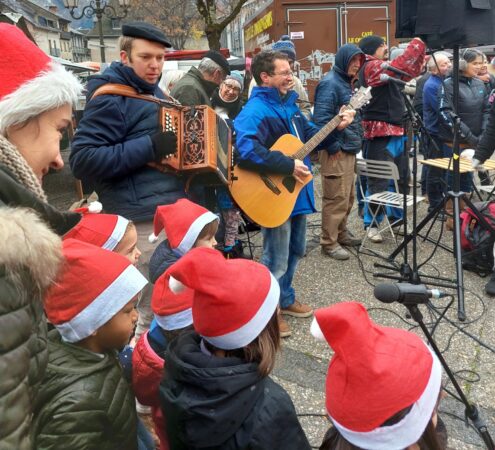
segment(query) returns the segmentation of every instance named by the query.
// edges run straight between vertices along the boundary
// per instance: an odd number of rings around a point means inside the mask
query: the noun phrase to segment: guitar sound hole
[[[294,177],[292,176],[287,176],[283,179],[282,183],[287,190],[291,193],[294,192],[296,181]]]

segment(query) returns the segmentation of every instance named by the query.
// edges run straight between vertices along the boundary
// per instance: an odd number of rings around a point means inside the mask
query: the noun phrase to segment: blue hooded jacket
[[[116,95],[103,95],[90,99],[96,89],[107,83],[116,83],[130,86],[142,94],[152,94],[163,99],[163,94],[156,84],[150,84],[138,77],[133,69],[115,61],[103,74],[91,78],[88,84],[87,105],[75,135],[70,156],[70,165],[75,176],[84,181],[92,181],[106,212],[118,214],[135,221],[152,220],[157,205],[172,203],[185,195],[182,181],[173,173],[163,173],[146,165],[155,159],[150,135],[158,130],[158,105],[142,100]]]
[[[335,63],[331,71],[325,75],[318,85],[315,94],[315,99],[313,119],[316,125],[323,126],[339,113],[340,108],[344,105],[348,104],[352,94],[351,78],[347,73],[348,67],[351,60],[356,54],[362,55],[361,66],[365,60],[365,56],[359,47],[353,44],[346,44],[339,49],[335,57]],[[334,154],[341,150],[349,153],[356,154],[361,150],[362,146],[363,133],[360,119],[357,114],[354,121],[347,127],[343,131],[334,131],[335,138],[334,142],[325,149],[330,154]]]
[[[321,129],[307,120],[301,113],[295,102],[298,96],[294,91],[290,91],[286,96],[281,97],[277,89],[270,87],[254,87],[249,100],[234,121],[234,126],[236,133],[236,145],[239,156],[238,162],[240,167],[258,172],[265,171],[269,173],[286,174],[292,174],[294,169],[294,160],[286,156],[282,152],[270,150],[271,146],[284,134],[291,134],[298,137],[302,142],[306,142]],[[316,212],[312,180],[300,192],[291,216]],[[328,146],[334,138],[332,132],[319,146]],[[304,158],[304,163],[311,169],[310,157]]]

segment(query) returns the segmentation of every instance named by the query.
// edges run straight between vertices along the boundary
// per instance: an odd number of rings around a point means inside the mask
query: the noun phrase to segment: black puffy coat
[[[31,448],[29,433],[34,401],[48,361],[46,318],[43,311],[43,299],[46,290],[56,277],[62,258],[61,240],[49,227],[61,236],[81,220],[79,214],[61,212],[43,202],[19,183],[8,169],[0,164],[0,240],[1,244],[0,259],[0,448],[22,450]]]
[[[259,376],[256,363],[247,363],[236,357],[220,358],[203,354],[200,348],[201,337],[193,332],[181,335],[170,344],[165,359],[165,373],[160,388],[160,400],[167,423],[170,450],[301,450],[307,450],[311,448],[297,418],[293,403],[285,390],[269,378]]]
[[[475,152],[474,158],[482,162],[490,158],[492,154],[495,149],[495,102],[491,105],[488,123],[482,135],[477,148]]]
[[[460,126],[460,143],[475,148],[478,144],[481,135],[487,124],[489,113],[488,93],[483,82],[476,78],[467,78],[461,75],[459,78],[459,104],[457,113],[461,121]],[[454,111],[453,106],[453,78],[447,78],[439,90],[439,135],[442,140],[449,143],[453,142],[453,130],[454,122],[452,116]]]

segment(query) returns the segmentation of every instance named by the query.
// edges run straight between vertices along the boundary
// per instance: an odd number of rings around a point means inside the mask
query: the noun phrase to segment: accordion
[[[160,121],[164,131],[174,131],[177,136],[177,151],[167,159],[166,165],[179,172],[189,172],[193,175],[201,173],[215,173],[224,184],[228,184],[231,177],[231,169],[233,165],[231,130],[225,120],[218,116],[213,109],[207,106],[178,106],[174,107],[160,107]]]

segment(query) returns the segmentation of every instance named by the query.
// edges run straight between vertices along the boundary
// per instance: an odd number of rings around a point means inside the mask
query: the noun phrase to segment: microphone
[[[404,81],[390,76],[386,74],[380,74],[380,78],[379,76],[380,81],[385,82],[391,82],[399,84],[403,86],[406,86],[408,83]]]
[[[398,283],[388,284],[390,283],[380,283],[374,287],[374,294],[375,298],[384,303],[392,303],[396,301],[405,305],[415,305],[428,303],[429,299],[432,298],[437,299],[450,295],[437,289],[429,290],[422,284]]]
[[[399,75],[404,76],[411,78],[412,78],[412,75],[395,67],[390,65],[385,62],[381,64],[381,68],[384,70],[387,70]]]

